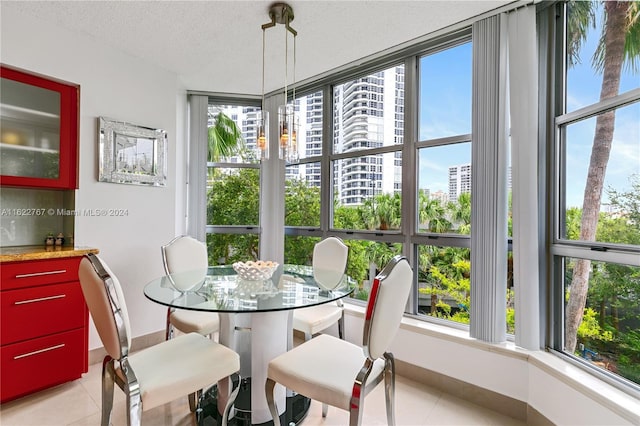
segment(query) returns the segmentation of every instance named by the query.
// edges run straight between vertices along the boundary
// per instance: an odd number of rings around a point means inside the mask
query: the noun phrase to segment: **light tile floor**
[[[47,426],[72,425],[77,426],[100,425],[100,376],[101,364],[94,364],[81,379],[65,384],[4,404],[0,405],[0,425],[5,426],[24,426],[28,425]],[[442,392],[398,375],[396,383],[396,422],[398,426],[431,425],[500,425],[521,426],[527,424]],[[187,398],[183,397],[163,406],[144,412],[142,420],[144,425],[195,425],[194,418],[189,411]],[[381,383],[366,399],[363,425],[386,425],[386,419],[384,397],[384,387]],[[303,426],[330,425],[348,425],[348,413],[330,406],[328,415],[324,420],[321,416],[321,404],[312,401],[309,413],[302,423]],[[126,425],[125,399],[123,393],[116,387],[112,421],[113,425]]]

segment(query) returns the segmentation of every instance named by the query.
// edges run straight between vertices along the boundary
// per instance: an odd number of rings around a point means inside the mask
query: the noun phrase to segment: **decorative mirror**
[[[139,184],[155,186],[166,186],[167,133],[163,130],[145,127],[101,117],[99,117],[99,181],[115,183],[132,184]]]

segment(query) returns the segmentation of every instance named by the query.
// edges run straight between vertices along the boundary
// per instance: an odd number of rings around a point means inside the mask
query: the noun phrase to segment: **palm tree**
[[[451,216],[453,223],[457,225],[459,234],[470,234],[471,226],[471,193],[467,192],[463,192],[458,197],[457,202],[452,202],[447,205],[447,209],[451,212]]]
[[[396,229],[400,226],[401,216],[401,198],[399,193],[390,194],[384,193],[365,200],[362,210],[363,219],[369,229],[387,230],[392,229]]]
[[[432,199],[422,198],[420,204],[419,217],[420,223],[426,223],[428,226],[428,232],[443,233],[449,231],[451,228],[451,222],[446,217],[446,210],[439,199]]]
[[[208,128],[208,161],[218,161],[223,158],[229,157],[235,154],[242,153],[244,149],[244,140],[240,129],[233,119],[222,112],[219,112],[214,119],[213,125]]]
[[[625,61],[635,73],[637,69],[637,60],[640,56],[640,2],[604,1],[604,23],[602,33],[592,61],[595,70],[603,74],[600,96],[601,101],[618,95],[622,68]],[[584,194],[580,234],[580,241],[594,241],[598,220],[606,170],[609,158],[615,125],[615,111],[612,110],[597,116],[594,139]],[[582,259],[576,262],[565,317],[565,350],[572,354],[575,350],[577,339],[577,331],[582,319],[587,297],[590,265],[591,261]],[[568,5],[571,11],[568,15],[568,58],[570,66],[576,63],[581,45],[585,41],[589,26],[594,27],[596,3],[573,0]]]

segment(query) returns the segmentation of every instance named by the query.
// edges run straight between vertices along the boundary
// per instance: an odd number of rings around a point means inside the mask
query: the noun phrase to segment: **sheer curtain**
[[[506,88],[506,54],[505,19],[502,13],[473,23],[473,42],[472,157],[474,162],[472,168],[471,272],[471,298],[470,331],[471,337],[490,342],[503,342],[506,338],[506,291],[507,269],[507,191]]]
[[[536,28],[536,9],[533,4],[508,12],[508,57],[511,132],[512,159],[513,177],[512,185],[513,191],[512,203],[513,215],[513,246],[515,300],[516,344],[524,348],[534,350],[540,349],[540,270],[544,247],[543,240],[540,236],[539,188],[541,184],[539,170],[538,105],[538,62]]]
[[[540,349],[539,251],[542,246],[539,231],[538,184],[538,64],[536,37],[536,12],[533,4],[515,10],[478,21],[473,24],[473,145],[472,192],[471,281],[471,337],[490,342],[506,341],[507,233],[508,159],[511,154],[512,176],[513,253],[516,327],[516,344],[527,349]],[[508,143],[511,137],[511,153]]]

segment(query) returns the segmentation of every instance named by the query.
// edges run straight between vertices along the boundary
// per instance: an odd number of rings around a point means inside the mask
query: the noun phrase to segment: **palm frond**
[[[223,158],[229,157],[240,152],[244,149],[244,140],[240,129],[232,119],[222,112],[219,112],[215,117],[213,125],[208,130],[208,161],[217,161]]]
[[[567,3],[567,57],[569,68],[580,63],[580,52],[582,45],[586,39],[588,32],[590,28],[595,28],[595,19],[594,6],[593,2],[589,1],[572,0]]]
[[[603,8],[603,19],[602,32],[592,59],[592,65],[596,72],[601,73],[604,69],[606,49],[605,38],[605,34],[610,30],[618,32],[625,35],[623,66],[630,72],[635,73],[639,69],[640,63],[640,1],[620,1],[616,3],[619,7],[626,7],[625,15],[624,28],[619,28],[609,29],[607,26],[606,8]]]
[[[635,74],[640,70],[640,1],[632,1],[627,10],[627,27],[624,50],[625,54],[624,63],[627,68],[627,70]]]

